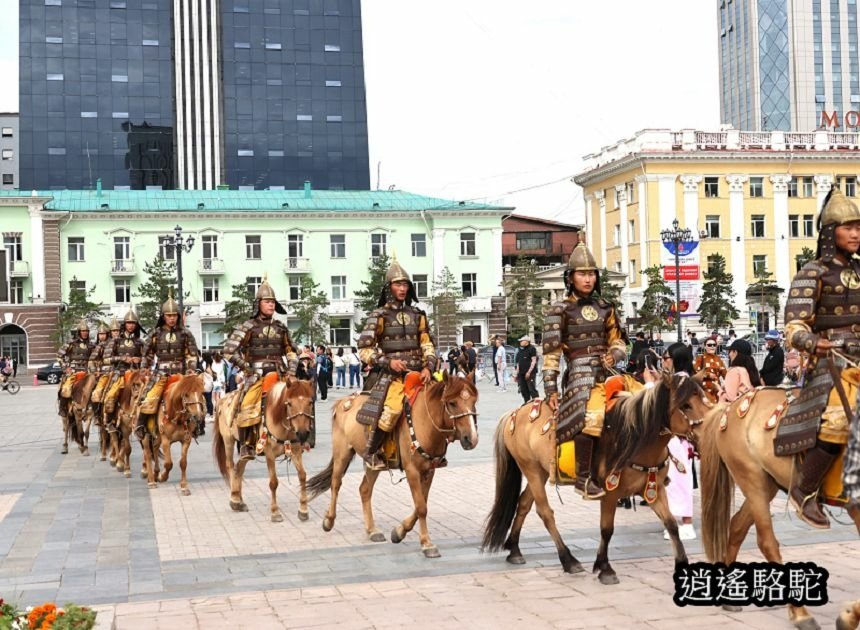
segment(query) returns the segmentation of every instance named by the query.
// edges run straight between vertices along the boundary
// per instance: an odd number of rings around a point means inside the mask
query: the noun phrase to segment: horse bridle
[[[186,422],[190,419],[191,413],[188,407],[200,407],[202,413],[201,417],[205,417],[205,404],[203,400],[199,399],[190,403],[187,394],[182,394],[181,398],[183,405],[182,411],[180,412],[179,417],[185,416]]]
[[[272,431],[264,414],[263,423],[267,433],[278,445],[286,445],[292,443],[289,437],[290,433],[295,433],[295,429],[291,426],[285,426],[285,424],[290,424],[293,419],[305,416],[312,424],[315,419],[315,414],[302,411],[294,414],[290,414],[291,401],[287,399],[284,404],[287,413],[282,424],[286,429],[287,437],[282,439],[276,436]]]
[[[477,421],[478,413],[474,408],[458,414],[452,414],[449,410],[446,404],[443,404],[447,418],[451,420],[452,426],[450,429],[445,428],[437,425],[433,417],[429,412],[429,405],[428,408],[428,416],[434,429],[440,433],[447,436],[457,432],[456,421],[457,420],[463,417],[472,417],[477,432]],[[446,438],[449,442],[453,441],[453,435]]]

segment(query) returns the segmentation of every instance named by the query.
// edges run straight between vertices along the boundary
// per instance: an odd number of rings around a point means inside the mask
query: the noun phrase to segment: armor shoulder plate
[[[784,321],[788,322],[796,320],[806,320],[814,315],[819,283],[827,268],[818,261],[809,261],[797,274],[791,284],[786,301]]]
[[[565,307],[564,303],[555,303],[550,308],[544,321],[542,339],[542,345],[544,354],[550,353],[560,349],[562,341],[562,334],[563,318]]]

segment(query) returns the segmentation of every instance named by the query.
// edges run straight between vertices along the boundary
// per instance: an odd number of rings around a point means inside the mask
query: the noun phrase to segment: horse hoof
[[[385,542],[385,537],[383,533],[378,531],[374,531],[376,532],[371,533],[369,537],[370,541],[374,543]]]
[[[109,459],[109,465],[111,466],[115,466],[116,464],[116,459],[112,457],[112,458]],[[104,458],[102,458],[102,461],[104,461]]]
[[[430,546],[422,548],[423,555],[427,558],[437,558],[442,557],[438,549],[435,545],[430,545]]]
[[[140,475],[141,479],[147,479],[147,472],[143,471],[141,471]]]
[[[325,517],[322,524],[322,527],[325,532],[329,532],[333,529],[334,521],[329,517]]]
[[[820,626],[816,620],[812,617],[807,617],[802,619],[794,621],[794,626],[799,630],[820,630]]]
[[[580,562],[574,560],[574,562],[563,566],[565,573],[574,574],[586,571]]]
[[[61,450],[61,454],[68,454],[68,448],[67,446],[63,446]]]
[[[191,493],[190,489],[186,488],[182,488],[181,491],[181,495],[184,496],[189,496],[192,494]]]
[[[391,543],[397,544],[401,542],[405,537],[405,532],[403,532],[401,527],[396,527],[392,529],[391,536]]]
[[[157,483],[155,482],[148,482],[148,487],[150,490],[158,488],[157,487]]]
[[[278,523],[283,522],[284,520],[283,514],[279,512],[271,514],[271,522]]]
[[[129,478],[131,477],[131,475],[130,471],[124,471],[123,473],[124,477]]]
[[[599,574],[598,578],[601,584],[606,585],[614,585],[619,583],[619,580],[617,576],[614,571],[610,572],[608,571],[604,571]]]
[[[243,502],[238,502],[230,501],[230,506],[233,511],[240,512],[247,512],[249,507]]]
[[[88,457],[90,454],[88,450],[89,449],[83,448],[81,451],[82,455]]]
[[[302,521],[307,521],[309,520],[309,516],[308,512],[302,512],[300,509],[297,514],[299,520]]]
[[[516,554],[510,553],[506,558],[506,562],[516,565],[523,565],[527,563],[521,553]]]
[[[732,605],[726,604],[721,605],[722,610],[723,610],[727,612],[731,612],[735,613],[742,612],[743,608],[739,606]]]
[[[99,460],[103,462],[108,460],[107,459],[105,456],[101,456]]]

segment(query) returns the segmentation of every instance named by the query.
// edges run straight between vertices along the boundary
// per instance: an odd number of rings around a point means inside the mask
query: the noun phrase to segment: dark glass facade
[[[20,180],[22,189],[91,188],[99,177],[105,187],[176,187],[177,156],[173,43],[173,0],[20,0],[20,101],[21,117]],[[220,0],[222,132],[224,182],[232,186],[301,188],[306,179],[319,189],[369,189],[369,166],[361,27],[360,0]]]
[[[789,50],[787,6],[785,0],[758,0],[760,98],[761,102],[761,130],[791,130],[791,119],[789,87]]]

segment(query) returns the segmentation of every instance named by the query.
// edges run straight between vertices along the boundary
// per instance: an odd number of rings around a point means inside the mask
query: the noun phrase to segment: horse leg
[[[401,542],[405,537],[414,527],[418,519],[417,509],[413,509],[412,513],[407,517],[397,526],[392,530],[391,537],[391,541],[396,544]],[[422,477],[422,490],[424,494],[425,502],[429,501],[429,491],[435,471],[430,468]]]
[[[372,498],[373,488],[380,471],[367,469],[359,488],[366,531],[371,542],[385,542],[385,535],[376,527],[372,511]]]
[[[173,467],[173,463],[171,449],[171,443],[168,435],[170,432],[166,425],[161,432],[159,443],[164,457],[164,465],[159,477],[159,481],[162,483],[168,481],[169,475]]]
[[[291,445],[291,459],[296,468],[300,489],[300,505],[297,515],[300,521],[307,521],[309,518],[307,488],[306,489],[307,473],[303,463],[302,454],[303,450],[301,445]]]
[[[242,484],[245,467],[248,461],[240,459],[237,464],[233,461],[235,446],[235,441],[231,434],[225,442],[226,456],[226,461],[231,490],[230,506],[233,511],[242,512],[248,512],[248,507],[242,497]]]
[[[526,562],[519,548],[519,540],[523,524],[534,503],[534,496],[528,483],[520,496],[518,502],[517,511],[507,539],[504,545],[505,549],[509,550],[509,554],[505,560],[509,563],[519,565]]]
[[[582,565],[573,555],[563,540],[557,528],[553,511],[549,504],[546,492],[546,485],[549,474],[543,467],[529,470],[523,472],[532,495],[536,510],[548,532],[554,541],[564,572],[569,573],[576,573],[584,571]],[[526,507],[530,508],[527,499],[523,502],[523,496],[521,495],[516,518],[520,518],[520,509],[523,510],[522,521],[528,513]],[[518,544],[519,529],[517,535],[517,546]]]
[[[122,460],[122,470],[125,477],[128,478],[131,476],[130,467],[130,456],[132,449],[130,434],[121,434],[119,446]]]
[[[422,552],[426,558],[435,558],[440,557],[439,549],[432,543],[429,533],[426,521],[427,509],[427,502],[425,495],[422,476],[429,473],[432,480],[432,471],[427,471],[424,473],[418,469],[414,463],[410,461],[406,464],[405,472],[412,496],[419,527],[419,540]]]
[[[191,438],[189,434],[187,434],[181,446],[180,466],[181,474],[180,488],[182,496],[187,496],[191,494],[188,484],[187,477],[187,457],[191,442]]]
[[[68,445],[69,437],[71,429],[68,416],[68,412],[61,401],[61,417],[63,425],[64,440],[61,452],[63,454],[68,454]]]
[[[339,453],[337,448],[333,446],[331,488],[331,495],[329,508],[323,520],[322,526],[323,530],[327,532],[332,530],[336,519],[336,512],[338,496],[342,483],[343,477],[350,462],[355,453],[348,446],[343,453]],[[341,439],[346,439],[341,433]],[[336,444],[333,437],[333,444]]]
[[[270,509],[272,522],[282,522],[284,517],[278,505],[276,496],[279,483],[276,470],[276,464],[274,456],[266,449],[266,460],[269,477],[269,486],[271,494],[271,500]],[[286,448],[290,448],[288,444]]]

